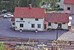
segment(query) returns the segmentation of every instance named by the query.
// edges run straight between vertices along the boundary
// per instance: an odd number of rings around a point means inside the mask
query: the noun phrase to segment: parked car
[[[7,13],[9,11],[5,10],[2,10],[2,13]]]
[[[14,16],[11,14],[5,14],[3,17],[5,18],[12,17]]]

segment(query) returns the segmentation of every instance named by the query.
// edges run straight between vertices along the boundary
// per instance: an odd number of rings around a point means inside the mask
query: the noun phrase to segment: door
[[[44,24],[44,29],[47,29],[46,24]]]
[[[58,29],[62,29],[62,24],[60,23],[59,22],[57,30]]]

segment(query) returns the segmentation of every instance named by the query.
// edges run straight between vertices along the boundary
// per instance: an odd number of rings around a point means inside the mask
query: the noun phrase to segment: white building
[[[15,25],[11,25],[15,27],[15,30],[36,30],[43,31],[44,29],[44,18],[45,16],[44,9],[40,8],[34,8],[28,7],[22,8],[24,7],[20,8],[22,7],[16,7],[15,10],[14,15],[15,21]],[[13,24],[14,24],[14,23],[13,22]]]
[[[41,31],[44,30],[44,25],[43,27],[44,19],[34,18],[15,18],[15,28],[16,26],[15,30],[21,30],[19,29],[26,30],[36,30],[36,29]]]
[[[64,11],[68,11],[70,14],[74,14],[74,0],[64,0]]]
[[[16,7],[15,10],[14,14],[14,18],[12,18],[12,28],[13,26],[15,30],[33,30],[44,31],[50,29],[48,28],[53,29],[57,29],[57,27],[60,27],[60,29],[68,29],[69,15],[65,13],[50,13],[46,14],[44,10],[45,9],[39,8],[25,7]]]
[[[45,20],[47,23],[47,28],[50,29],[67,29],[65,30],[69,29],[68,25],[69,21],[69,14],[65,13],[50,13],[52,14],[47,14],[47,18],[46,16]]]

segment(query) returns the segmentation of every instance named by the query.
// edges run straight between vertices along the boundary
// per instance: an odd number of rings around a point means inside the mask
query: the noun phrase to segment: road
[[[74,27],[74,15],[72,15],[72,22],[71,20],[72,24],[72,27],[71,27],[73,31]]]
[[[15,31],[10,28],[11,24],[10,20],[5,18],[4,19],[0,18],[0,36],[10,37],[23,38],[38,39],[44,39],[55,40],[56,38],[57,30],[53,30],[49,32],[48,31],[46,32],[37,32],[39,33],[31,32],[26,32],[28,31],[24,32]],[[64,30],[59,30],[58,32],[58,36],[61,36],[64,32],[68,32]]]
[[[72,25],[74,25],[74,15],[72,15]]]

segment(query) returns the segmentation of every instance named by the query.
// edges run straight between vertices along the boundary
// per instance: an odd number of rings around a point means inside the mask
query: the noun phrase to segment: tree
[[[19,0],[19,6],[22,7],[28,7],[30,3],[31,4],[32,4],[33,7],[39,7],[39,2],[40,4],[41,0]]]
[[[0,1],[0,11],[2,9],[1,0]]]
[[[57,0],[49,0],[49,1],[51,5],[52,10],[54,10],[55,9]]]
[[[49,2],[51,5],[52,10],[53,10],[58,7],[59,7],[59,5],[55,3],[59,2],[59,0],[49,0]]]
[[[6,9],[13,12],[14,8],[17,7],[28,7],[30,3],[31,4],[32,4],[33,7],[39,7],[39,5],[42,0],[9,0],[8,4],[7,2],[3,2],[3,4],[1,1],[4,1],[2,0],[0,0],[0,5],[0,10],[5,9]]]

